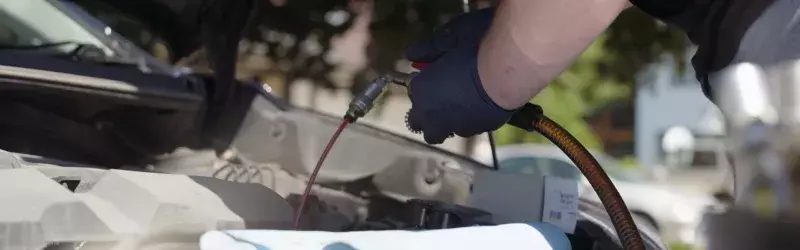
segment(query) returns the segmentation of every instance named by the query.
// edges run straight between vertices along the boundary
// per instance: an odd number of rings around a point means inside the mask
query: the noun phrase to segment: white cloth
[[[338,233],[330,232],[300,231],[260,230],[211,231],[206,233],[201,237],[200,246],[202,250],[326,250],[406,250],[410,249],[423,250],[457,249],[464,250],[491,250],[495,249],[514,250],[518,249],[555,250],[569,250],[571,246],[566,236],[558,227],[545,223],[538,223],[528,224],[517,223],[494,226],[480,226],[439,230],[417,231],[367,231]]]

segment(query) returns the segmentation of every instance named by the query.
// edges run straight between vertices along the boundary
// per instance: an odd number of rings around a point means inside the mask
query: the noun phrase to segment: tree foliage
[[[325,88],[335,88],[328,75],[335,67],[324,59],[331,46],[330,40],[335,36],[347,30],[352,23],[352,12],[348,8],[348,0],[301,0],[284,1],[281,5],[276,5],[274,1],[261,1],[246,31],[244,38],[250,46],[243,48],[246,52],[255,53],[268,59],[269,64],[266,70],[281,74],[287,84],[299,78],[308,79]],[[342,14],[347,18],[341,20],[332,20],[331,15]],[[258,48],[257,44],[265,47],[264,51],[254,51],[247,48]]]
[[[665,55],[672,55],[678,58],[685,54],[687,41],[682,32],[651,18],[637,9],[629,9],[622,13],[616,21],[578,58],[574,64],[536,97],[532,100],[543,107],[546,114],[576,136],[584,145],[595,148],[600,147],[601,143],[584,120],[584,116],[591,108],[602,106],[609,102],[629,98],[635,98],[637,72],[649,64],[660,60]],[[518,129],[506,126],[498,132],[498,140],[499,144],[530,142],[548,143],[546,139],[539,135],[526,133]],[[681,64],[677,68],[681,70],[686,66]]]
[[[645,66],[661,59],[665,55],[670,55],[674,58],[683,58],[687,50],[688,40],[684,32],[669,26],[649,16],[637,9],[632,8],[623,12],[608,29],[605,33],[606,38],[603,47],[606,56],[597,64],[598,70],[605,77],[627,84],[634,84],[636,73]],[[683,61],[677,60],[679,73],[683,73],[686,66]]]

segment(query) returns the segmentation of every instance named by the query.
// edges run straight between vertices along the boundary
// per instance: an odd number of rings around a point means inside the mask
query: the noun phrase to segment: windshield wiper
[[[75,46],[75,48],[66,53],[63,53],[58,56],[65,56],[76,61],[96,63],[104,65],[115,66],[123,66],[136,67],[145,72],[150,72],[149,68],[146,64],[107,55],[103,49],[93,44],[83,43],[72,41],[62,41],[64,42],[59,42],[31,45],[0,45],[0,50],[35,50],[55,48],[65,46]]]
[[[33,45],[0,45],[0,50],[32,50],[52,48],[59,47],[67,45],[79,45],[83,43],[81,43],[70,41],[65,41],[63,42],[49,43]]]

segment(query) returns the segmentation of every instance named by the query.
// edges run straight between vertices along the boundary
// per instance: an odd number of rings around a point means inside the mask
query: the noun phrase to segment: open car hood
[[[74,3],[82,7],[88,12],[131,40],[145,44],[158,40],[165,40],[173,53],[172,60],[176,61],[205,46],[210,58],[226,57],[222,53],[233,53],[237,51],[227,51],[223,48],[210,48],[220,46],[221,40],[238,41],[243,37],[263,39],[262,28],[293,34],[300,37],[312,32],[315,27],[328,24],[323,17],[331,10],[347,10],[348,0],[320,0],[284,1],[280,6],[276,6],[269,1],[253,0],[228,1],[218,0],[140,0],[136,1],[122,0],[60,0]],[[341,25],[339,32],[344,31],[348,25]],[[349,17],[345,24],[351,23]]]
[[[349,125],[342,134],[318,175],[318,182],[322,185],[335,185],[364,182],[371,183],[384,193],[393,197],[416,197],[465,204],[469,193],[469,188],[474,171],[490,171],[490,168],[467,157],[451,153],[433,146],[365,124],[355,123]],[[341,118],[306,109],[294,107],[264,91],[253,97],[238,96],[235,100],[251,100],[240,103],[241,118],[229,120],[242,120],[237,124],[231,124],[238,128],[230,141],[230,147],[233,152],[248,162],[269,163],[274,164],[294,175],[306,176],[310,174],[323,148],[341,121]],[[252,88],[261,88],[253,84]],[[235,114],[240,112],[229,112]]]

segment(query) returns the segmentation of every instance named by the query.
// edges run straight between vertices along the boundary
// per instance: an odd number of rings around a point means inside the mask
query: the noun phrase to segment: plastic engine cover
[[[495,249],[514,250],[518,249],[557,250],[567,250],[572,248],[566,235],[558,227],[545,223],[539,223],[527,224],[517,223],[492,226],[479,226],[459,228],[422,231],[366,231],[341,233],[302,231],[256,230],[212,231],[202,235],[200,246],[202,250],[234,250],[238,249],[299,250],[404,250],[408,249],[423,250],[457,249],[466,250],[480,250]]]
[[[82,245],[81,249],[197,249],[200,236],[208,230],[287,228],[291,223],[292,209],[280,196],[263,186],[228,182],[209,178],[114,170],[105,170],[85,168],[46,168],[17,168],[0,170],[0,243],[0,249],[42,249],[50,245]],[[69,185],[61,180],[80,181],[77,185]]]

